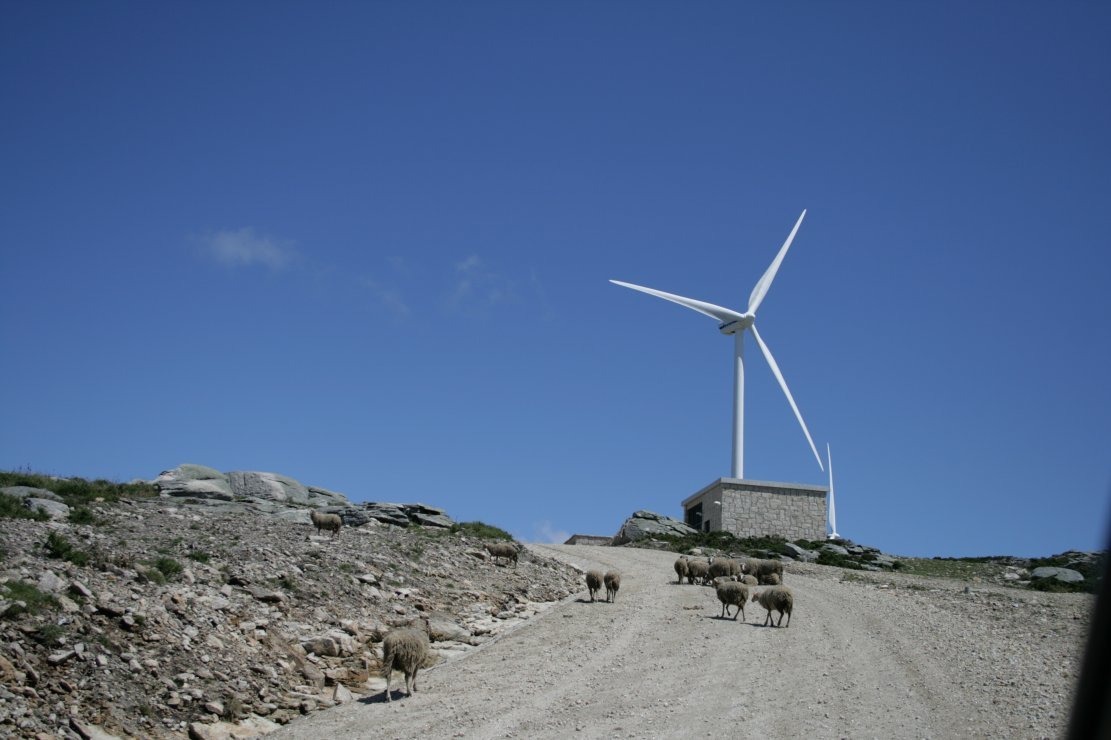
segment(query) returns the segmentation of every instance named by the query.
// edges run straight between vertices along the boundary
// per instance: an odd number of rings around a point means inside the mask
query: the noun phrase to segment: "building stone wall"
[[[701,504],[701,531],[728,531],[738,537],[780,535],[790,540],[821,540],[827,537],[827,491],[825,487],[723,478],[716,481],[684,501],[685,520],[694,527],[690,516]]]

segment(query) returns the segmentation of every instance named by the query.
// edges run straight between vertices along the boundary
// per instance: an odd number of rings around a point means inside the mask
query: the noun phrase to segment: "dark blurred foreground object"
[[[1109,527],[1109,541],[1104,554],[1102,581],[1090,627],[1090,631],[1067,735],[1070,740],[1111,739],[1111,597],[1108,592],[1109,565],[1111,561],[1111,527]]]

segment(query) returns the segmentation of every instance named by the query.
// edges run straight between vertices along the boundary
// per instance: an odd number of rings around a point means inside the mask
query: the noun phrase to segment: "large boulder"
[[[683,536],[693,534],[698,534],[696,530],[682,522],[653,512],[641,510],[636,512],[625,521],[613,540],[613,544],[620,545],[648,537],[659,535],[672,535]]]
[[[350,501],[344,494],[327,490],[322,488],[310,485],[306,487],[309,498],[308,505],[315,507],[346,506],[352,505]]]
[[[1084,580],[1084,576],[1079,572],[1068,568],[1052,567],[1037,567],[1031,573],[1031,577],[1035,579],[1052,578],[1062,582],[1069,583],[1080,582]]]
[[[288,504],[308,505],[310,496],[306,487],[294,479],[274,473],[265,472],[233,471],[226,475],[235,496],[240,497],[273,501]]]
[[[786,549],[790,551],[791,556],[798,560],[806,562],[815,562],[818,558],[818,553],[814,551],[803,548],[793,543],[789,542],[785,544]]]
[[[51,499],[29,497],[24,499],[24,504],[29,510],[43,512],[53,520],[62,520],[68,518],[71,511],[69,506],[62,502]]]
[[[362,505],[367,517],[386,523],[398,526],[407,527],[410,522],[408,515],[402,505],[385,502],[368,502]]]
[[[423,526],[430,526],[444,528],[449,528],[455,524],[454,520],[447,516],[444,509],[420,503],[403,504],[402,507],[411,522]]]
[[[32,498],[33,499],[43,499],[57,501],[63,501],[61,497],[51,491],[45,489],[27,486],[12,486],[0,488],[0,494],[22,499]]]
[[[194,464],[183,464],[162,473],[151,482],[164,494],[175,497],[185,497],[203,499],[215,499],[229,501],[235,498],[227,476],[214,469]]]

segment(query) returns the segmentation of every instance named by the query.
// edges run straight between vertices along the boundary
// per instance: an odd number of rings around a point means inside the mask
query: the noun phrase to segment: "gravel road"
[[[1058,737],[1064,730],[1093,600],[1088,595],[1046,594],[985,586],[966,591],[960,582],[888,574],[859,574],[834,568],[790,564],[785,580],[795,595],[795,612],[789,628],[763,627],[765,612],[757,603],[748,605],[745,622],[719,619],[720,607],[711,588],[675,584],[672,553],[627,548],[531,545],[532,549],[580,568],[617,568],[624,578],[616,603],[588,603],[585,591],[461,658],[422,672],[417,694],[385,703],[381,694],[300,719],[271,736],[277,738],[609,738],[613,737],[882,738]]]

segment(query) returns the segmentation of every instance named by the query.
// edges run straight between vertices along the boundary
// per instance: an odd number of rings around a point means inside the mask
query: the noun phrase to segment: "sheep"
[[[499,557],[506,558],[512,561],[515,568],[518,562],[519,552],[518,547],[513,543],[498,542],[494,543],[487,543],[483,545],[496,562]]]
[[[392,630],[383,639],[383,676],[387,681],[385,692],[387,701],[392,701],[390,685],[393,669],[404,671],[406,692],[410,697],[417,690],[416,681],[418,670],[428,662],[431,656],[430,643],[427,635],[421,628],[405,627]]]
[[[793,606],[793,595],[789,588],[782,586],[774,586],[752,596],[751,601],[760,603],[767,610],[767,614],[764,626],[770,625],[773,610],[779,612],[779,618],[776,624],[777,628],[782,624],[783,614],[787,615],[787,627],[789,627]]]
[[[758,580],[755,576],[749,575],[743,575],[739,580],[743,583],[750,586],[758,584]]]
[[[783,565],[781,560],[774,560],[747,559],[742,567],[745,573],[750,574],[757,578],[763,584],[767,576],[774,573],[779,577],[780,582],[782,582],[783,576]]]
[[[324,529],[330,530],[333,536],[337,536],[343,524],[343,520],[339,515],[333,514],[325,514],[314,510],[310,512],[310,517],[318,532]]]
[[[604,576],[603,580],[606,587],[607,597],[607,601],[611,603],[615,601],[616,596],[621,584],[621,574],[616,571],[607,571]]]
[[[779,574],[773,572],[767,574],[762,577],[761,581],[763,585],[777,586],[781,584],[782,580]]]
[[[716,558],[709,564],[709,576],[711,579],[721,576],[739,576],[742,572],[741,564],[737,561],[729,558]]]
[[[744,606],[748,599],[749,593],[748,588],[744,583],[730,581],[716,583],[716,594],[722,605],[722,613],[720,618],[728,618],[728,606],[737,606],[737,612],[744,617]],[[737,614],[733,614],[733,619],[736,620]]]
[[[681,585],[684,578],[686,578],[688,574],[688,566],[689,562],[686,556],[684,555],[675,561],[674,568],[678,578],[677,583]]]
[[[603,582],[603,574],[596,570],[589,570],[585,576],[591,602],[594,602],[596,593],[600,590]]]
[[[688,562],[688,583],[693,584],[696,580],[700,583],[704,584],[709,576],[709,564],[707,560],[692,560]]]

